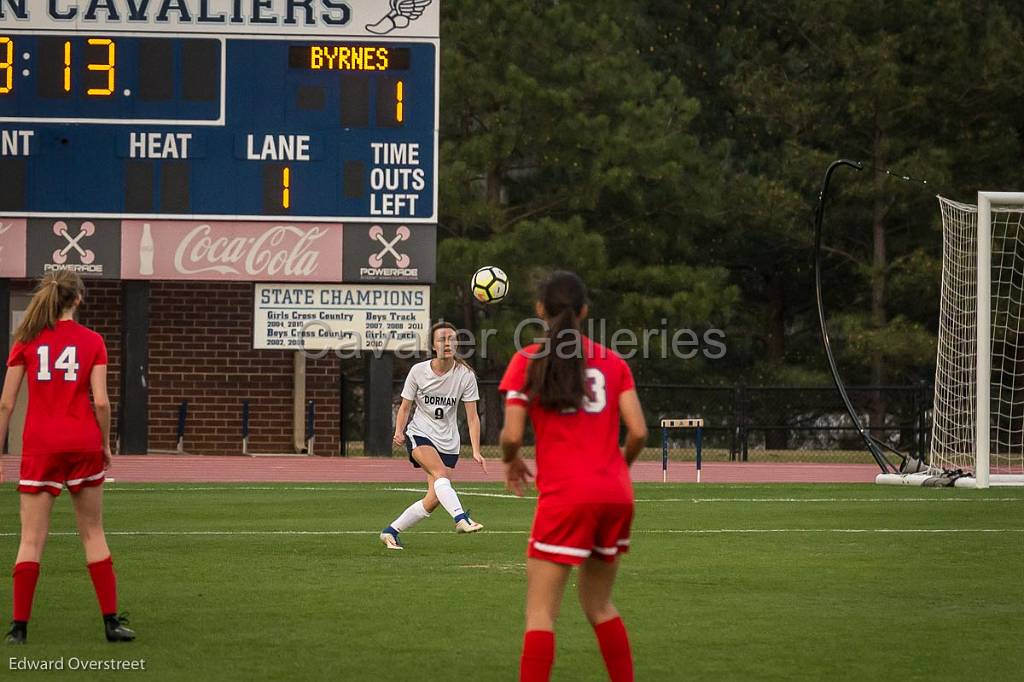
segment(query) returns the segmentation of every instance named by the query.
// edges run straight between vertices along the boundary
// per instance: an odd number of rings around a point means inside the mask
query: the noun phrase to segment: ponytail
[[[556,411],[579,409],[588,394],[585,379],[586,362],[582,350],[582,334],[580,328],[580,317],[586,301],[586,289],[581,279],[574,273],[558,270],[542,285],[539,299],[544,308],[547,326],[545,351],[529,363],[524,392],[545,409]]]
[[[68,271],[58,271],[46,275],[42,278],[28,306],[24,317],[15,333],[15,340],[22,343],[32,342],[45,328],[54,328],[57,322],[66,311],[73,308],[84,296],[84,285],[80,276]]]

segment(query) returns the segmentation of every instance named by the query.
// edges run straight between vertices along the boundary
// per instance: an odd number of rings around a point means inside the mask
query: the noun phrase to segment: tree
[[[532,286],[542,273],[558,266],[579,270],[591,288],[595,314],[609,320],[609,326],[649,326],[651,319],[670,318],[673,324],[725,323],[738,299],[723,270],[701,262],[701,248],[718,195],[719,177],[689,127],[700,107],[686,95],[679,79],[655,69],[640,57],[635,40],[643,3],[600,0],[591,3],[487,2],[444,4],[441,178],[441,264],[435,307],[471,330],[478,328],[480,311],[469,298],[468,278],[479,265],[495,264],[509,272],[513,295],[503,305],[486,311],[486,320],[500,331],[495,359],[477,362],[485,374],[494,372],[512,350],[511,330],[522,318],[532,316]],[[696,368],[672,367],[677,374],[696,373]],[[637,369],[642,376],[649,365],[641,362]]]
[[[912,182],[893,182],[889,169],[930,180],[933,188],[957,188],[958,178],[979,172],[981,159],[964,157],[972,138],[999,140],[1005,160],[1020,156],[1005,109],[977,108],[978,100],[1006,100],[1015,77],[1002,39],[1013,35],[1011,20],[992,2],[988,14],[954,0],[886,2],[839,1],[826,4],[803,0],[795,2],[745,5],[753,17],[740,32],[744,53],[729,81],[740,104],[737,115],[750,125],[762,125],[770,142],[747,159],[769,183],[778,182],[811,198],[807,178],[817,181],[828,160],[844,155],[867,162],[863,178],[843,177],[831,214],[829,280],[847,358],[869,372],[860,376],[874,384],[929,376],[934,354],[934,316],[938,299],[936,271],[940,248],[933,191]],[[880,426],[886,409],[881,394],[873,407],[873,425]],[[927,285],[928,291],[917,291],[910,306],[905,288]],[[977,78],[978,73],[999,75],[991,80]],[[984,169],[988,175],[1006,162]]]

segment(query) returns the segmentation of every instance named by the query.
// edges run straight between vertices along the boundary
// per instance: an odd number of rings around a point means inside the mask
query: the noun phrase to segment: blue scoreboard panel
[[[437,41],[395,36],[326,37],[107,31],[100,26],[66,32],[17,30],[17,24],[0,22],[0,216],[25,216],[247,219],[436,221]]]

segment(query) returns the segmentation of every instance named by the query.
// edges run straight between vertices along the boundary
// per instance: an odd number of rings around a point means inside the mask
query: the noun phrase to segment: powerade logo
[[[381,223],[349,223],[344,226],[342,256],[344,281],[357,282],[428,283],[436,280],[436,224],[416,224],[412,225]]]
[[[51,272],[65,270],[75,272],[102,275],[104,271],[103,265],[94,263],[96,259],[95,252],[82,244],[83,240],[94,235],[96,231],[95,225],[91,222],[87,221],[81,224],[77,234],[73,235],[68,232],[68,226],[64,221],[59,221],[54,224],[53,230],[55,234],[64,238],[67,242],[53,252],[51,263],[44,264],[44,272]],[[77,255],[79,263],[69,262],[69,256]]]
[[[271,26],[275,25],[294,26],[345,26],[351,21],[351,9],[348,3],[341,0],[46,0],[46,14],[50,20],[58,22],[89,22],[155,24],[186,24]],[[32,20],[31,9],[42,9],[42,3],[36,0],[0,0],[0,20],[12,17],[18,20]]]
[[[59,271],[70,271],[86,276],[110,279],[120,279],[121,239],[120,222],[115,220],[92,220],[70,219],[56,220],[39,218],[27,220],[26,245],[26,258],[27,274],[31,277]]]
[[[407,267],[412,263],[409,254],[397,251],[396,245],[409,240],[412,234],[409,228],[403,225],[398,227],[393,237],[389,240],[385,235],[384,228],[378,225],[374,225],[369,230],[368,234],[371,241],[382,248],[377,252],[370,254],[367,260],[368,267],[360,267],[360,276],[367,280],[382,278],[416,280],[419,276],[419,269]],[[394,267],[383,267],[386,257],[393,259]]]
[[[419,270],[415,268],[408,268],[404,269],[396,268],[360,268],[360,275],[368,279],[382,278],[407,279],[414,280],[418,278],[419,274]]]

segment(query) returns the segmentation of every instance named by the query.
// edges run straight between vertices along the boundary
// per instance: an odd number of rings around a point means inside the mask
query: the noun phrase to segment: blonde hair
[[[28,306],[24,318],[15,332],[15,340],[26,344],[32,341],[46,328],[54,328],[57,322],[66,311],[75,307],[84,297],[84,284],[80,276],[70,271],[57,271],[46,275],[41,279]]]

